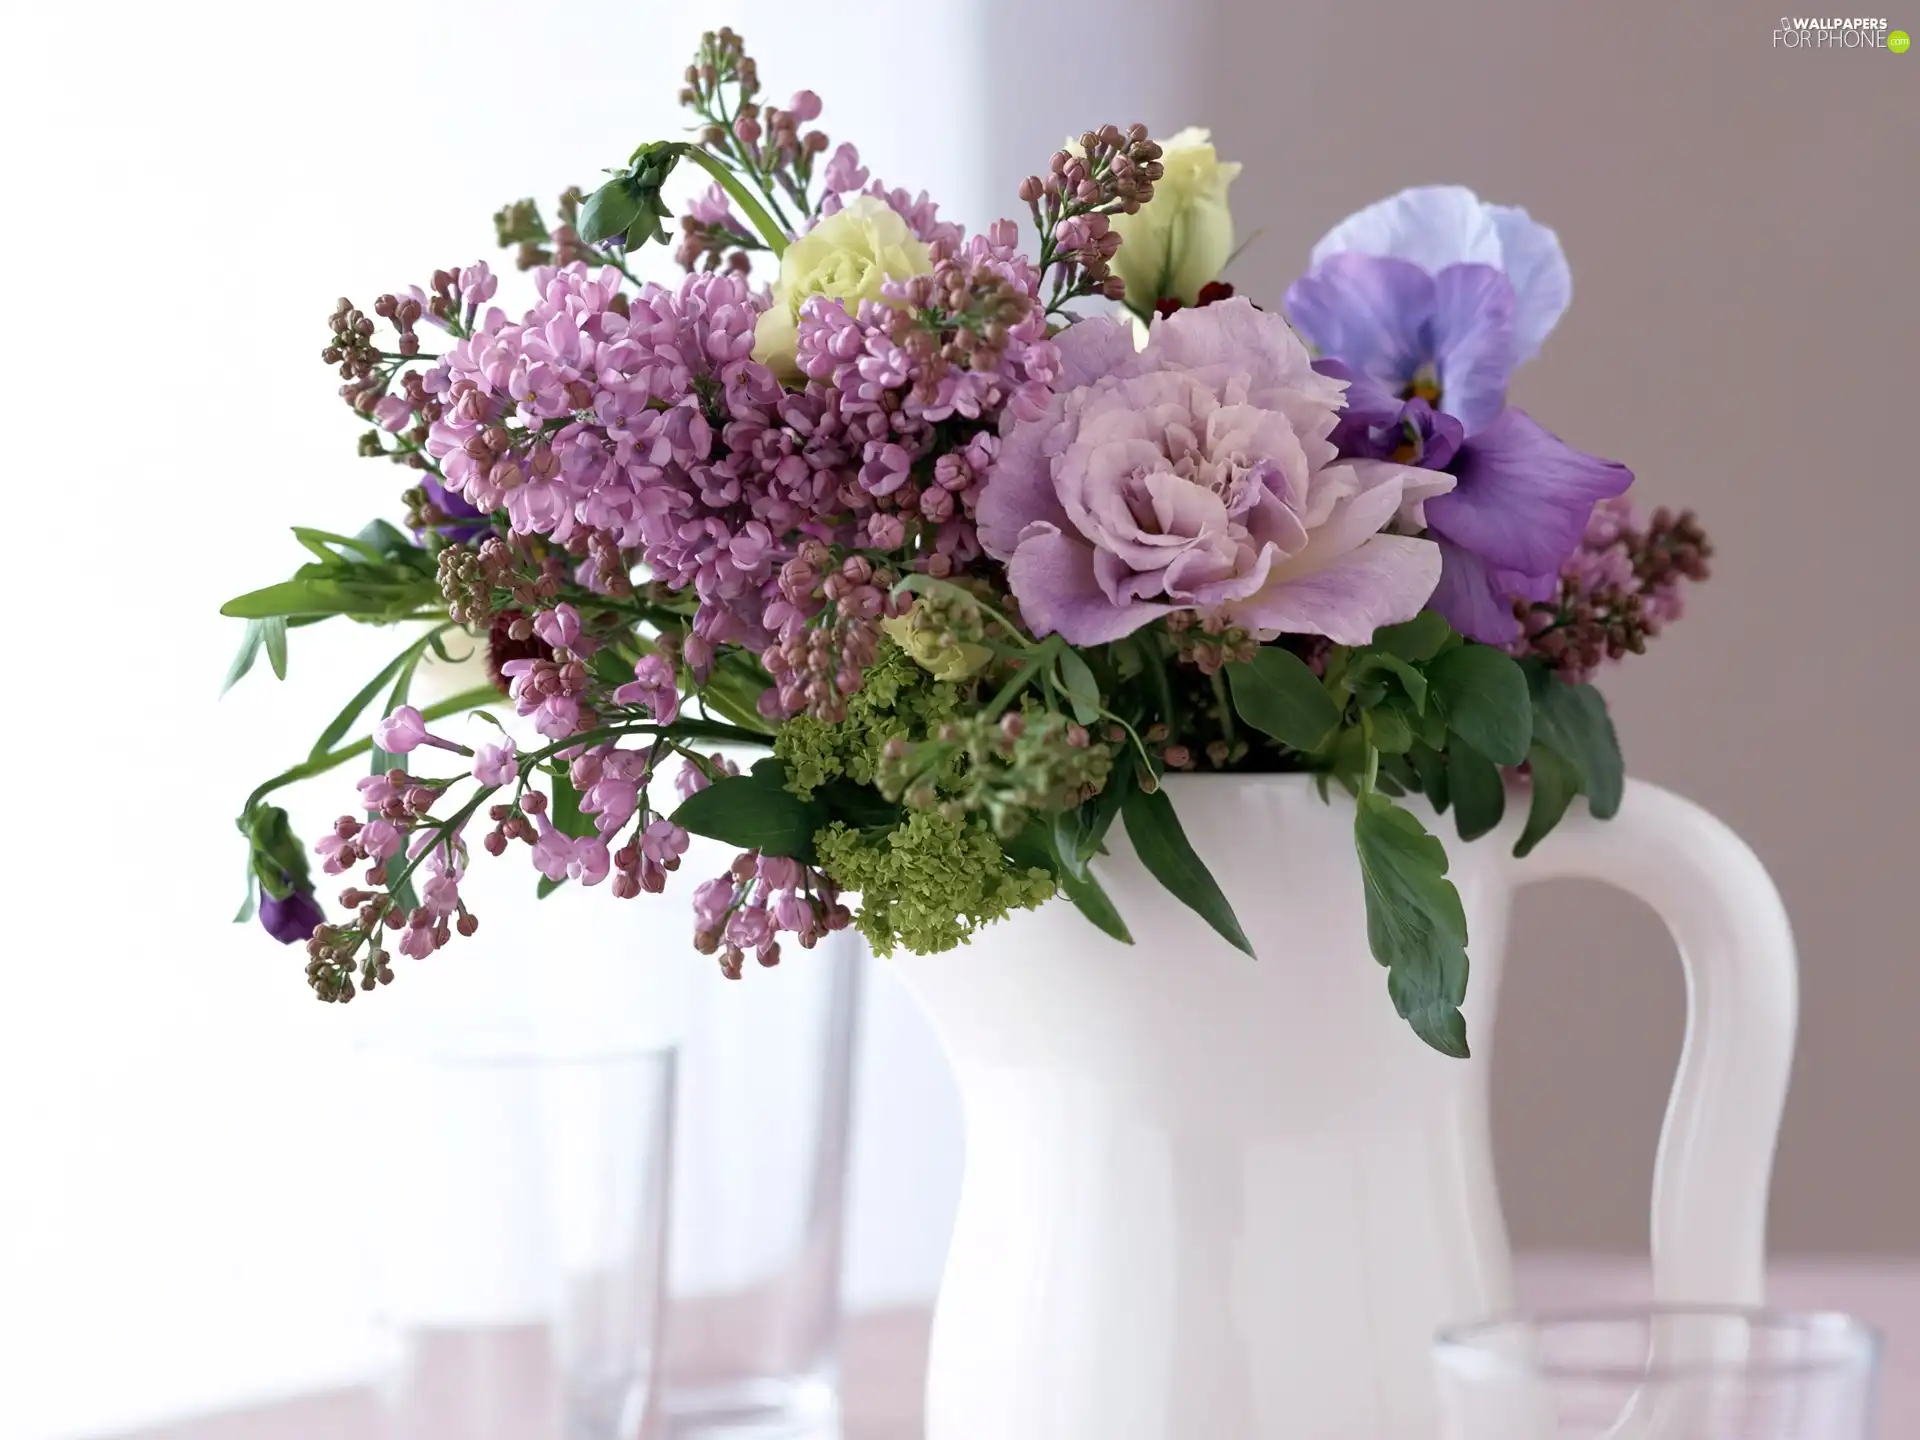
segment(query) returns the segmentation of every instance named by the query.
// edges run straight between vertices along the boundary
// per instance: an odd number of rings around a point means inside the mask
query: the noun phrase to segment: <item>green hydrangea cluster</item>
[[[821,866],[842,889],[861,892],[861,903],[854,925],[880,955],[888,955],[898,946],[918,955],[946,951],[966,941],[976,928],[999,920],[1015,909],[1034,908],[1053,896],[1055,880],[1045,870],[1011,865],[986,823],[975,817],[956,819],[934,810],[912,812],[894,829],[879,834],[857,831],[837,821],[815,836]]]
[[[846,699],[846,719],[830,724],[802,714],[784,722],[774,740],[774,751],[784,766],[789,788],[803,797],[840,775],[861,784],[873,784],[886,742],[897,737],[920,739],[957,716],[970,686],[935,679],[896,644],[883,640],[878,660],[865,672],[861,689]]]

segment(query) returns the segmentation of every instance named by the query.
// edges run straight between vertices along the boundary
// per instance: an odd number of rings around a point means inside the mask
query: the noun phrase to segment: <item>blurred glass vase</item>
[[[670,1437],[837,1436],[841,1264],[855,1035],[864,955],[850,931],[828,936],[811,952],[790,946],[781,964],[728,985],[709,971],[691,988],[681,1067],[670,1279],[671,1304],[662,1411]]]
[[[1443,1332],[1435,1346],[1444,1440],[1870,1440],[1879,1348],[1875,1333],[1847,1315],[1772,1313],[1754,1310],[1673,1307],[1489,1321]]]
[[[383,1394],[393,1440],[636,1440],[650,1419],[659,1359],[674,1084],[674,1054],[661,1049],[565,1054],[505,1043],[476,1031],[438,1048],[381,1050],[367,1055],[378,1088],[379,1197],[370,1220],[379,1245],[380,1312],[394,1351]]]

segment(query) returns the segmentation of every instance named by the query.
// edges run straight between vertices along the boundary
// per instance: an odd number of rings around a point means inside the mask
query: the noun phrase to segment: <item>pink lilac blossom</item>
[[[498,745],[483,745],[477,750],[472,770],[473,777],[483,785],[498,787],[509,783],[517,775],[517,756],[514,742],[509,738]]]
[[[780,962],[780,933],[791,933],[804,948],[810,948],[827,933],[845,928],[851,921],[850,911],[840,902],[837,889],[825,875],[794,859],[747,852],[737,855],[727,874],[702,883],[694,890],[695,946],[703,953],[719,955],[722,971],[730,978],[740,979],[747,951],[764,967]]]
[[[616,704],[641,706],[660,724],[670,724],[678,717],[679,709],[678,679],[672,662],[658,653],[640,658],[634,666],[635,680],[614,690],[613,697]]]
[[[573,879],[587,886],[593,886],[605,880],[611,870],[611,861],[605,840],[597,836],[573,837],[553,826],[546,816],[536,818],[539,834],[532,851],[533,864],[547,879],[556,882]]]
[[[576,660],[562,662],[537,658],[509,660],[501,666],[502,674],[510,680],[509,693],[519,715],[533,717],[535,728],[549,739],[563,739],[582,728],[586,715],[580,698],[588,689],[589,679],[585,666]]]
[[[427,735],[423,718],[418,710],[412,706],[402,705],[376,724],[373,734],[375,742],[381,749],[394,754],[409,753],[425,742]]]
[[[682,801],[707,788],[710,782],[708,770],[720,775],[738,775],[740,771],[737,763],[718,753],[707,758],[707,770],[689,761],[682,763],[675,777],[676,794]]]

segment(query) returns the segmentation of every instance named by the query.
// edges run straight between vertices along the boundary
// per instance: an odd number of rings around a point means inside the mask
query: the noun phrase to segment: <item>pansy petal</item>
[[[1556,232],[1532,220],[1524,208],[1490,205],[1486,207],[1500,239],[1501,264],[1514,288],[1517,302],[1514,319],[1517,364],[1532,359],[1571,301],[1571,279],[1569,267]]]
[[[1378,627],[1412,620],[1432,594],[1442,568],[1438,548],[1430,541],[1394,535],[1378,535],[1308,574],[1271,580],[1258,594],[1227,607],[1226,612],[1234,621],[1260,634],[1297,633],[1320,634],[1340,644],[1367,644]]]
[[[1507,386],[1516,362],[1513,323],[1515,300],[1511,284],[1499,270],[1484,265],[1454,265],[1435,275],[1432,338],[1442,391],[1439,408],[1459,419],[1469,437],[1494,419],[1504,406]]]
[[[1333,256],[1297,280],[1288,288],[1284,303],[1298,330],[1321,351],[1394,388],[1404,384],[1427,357],[1421,334],[1434,313],[1434,278],[1420,267],[1404,260],[1348,253]]]
[[[1057,632],[1074,645],[1100,644],[1121,638],[1175,608],[1169,605],[1140,602],[1118,606],[1106,596],[1094,574],[1094,550],[1055,531],[1038,529],[1022,539],[1008,566],[1009,586],[1021,602],[1023,617],[1039,636]]]
[[[1625,466],[1576,451],[1516,407],[1508,407],[1490,426],[1467,441],[1453,467],[1458,483],[1451,493],[1426,502],[1427,525],[1438,535],[1476,553],[1497,567],[1529,574],[1554,573],[1578,545],[1596,501],[1625,492],[1634,476]]]
[[[1437,543],[1443,564],[1439,581],[1429,602],[1461,635],[1486,644],[1505,645],[1518,638],[1520,627],[1512,605],[1515,599],[1542,600],[1550,598],[1558,581],[1552,572],[1536,575],[1496,568],[1471,552],[1440,538]]]
[[[1349,216],[1330,230],[1313,248],[1309,265],[1315,269],[1337,253],[1348,252],[1399,257],[1434,273],[1450,265],[1463,263],[1500,264],[1501,241],[1488,209],[1471,190],[1461,186],[1426,186],[1409,188]]]

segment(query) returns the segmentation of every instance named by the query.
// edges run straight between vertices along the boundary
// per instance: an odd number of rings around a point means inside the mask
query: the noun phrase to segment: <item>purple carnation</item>
[[[1447,476],[1382,459],[1339,461],[1330,437],[1339,420],[1344,384],[1314,372],[1305,348],[1281,318],[1237,299],[1161,319],[1137,353],[1126,321],[1084,321],[1056,337],[1064,373],[1043,414],[1006,425],[997,464],[978,505],[979,531],[987,552],[1009,564],[1009,584],[1036,633],[1058,632],[1076,645],[1109,642],[1175,610],[1214,615],[1268,639],[1283,633],[1320,634],[1341,643],[1364,644],[1378,627],[1411,619],[1440,578],[1440,553],[1430,541],[1385,533],[1387,525],[1453,486]]]

